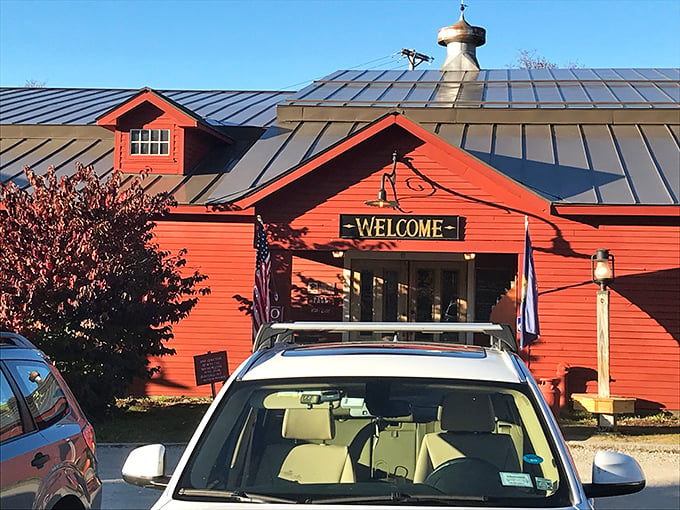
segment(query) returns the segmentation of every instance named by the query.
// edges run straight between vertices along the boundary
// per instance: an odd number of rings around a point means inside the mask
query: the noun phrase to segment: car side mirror
[[[160,444],[151,444],[134,449],[129,454],[122,468],[122,475],[124,480],[128,483],[146,488],[164,489],[169,482],[170,477],[165,474],[166,456],[166,450],[164,445]]]
[[[640,491],[645,487],[646,481],[641,468],[635,459],[627,455],[613,451],[598,451],[595,456],[592,467],[592,483],[583,484],[585,493],[588,498],[594,498],[616,496],[635,493]]]

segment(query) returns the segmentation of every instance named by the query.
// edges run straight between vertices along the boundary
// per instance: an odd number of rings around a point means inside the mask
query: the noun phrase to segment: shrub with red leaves
[[[143,190],[140,177],[128,178],[116,171],[105,181],[99,179],[92,168],[77,164],[75,174],[58,178],[52,167],[41,177],[28,167],[23,170],[29,187],[22,189],[13,182],[0,184],[0,329],[18,332],[33,340],[56,364],[87,411],[97,415],[124,394],[135,377],[147,378],[158,370],[148,362],[148,357],[175,354],[166,343],[173,337],[172,326],[189,314],[200,296],[209,293],[209,288],[199,286],[208,276],[186,270],[185,249],[176,254],[160,250],[154,239],[155,220],[168,213],[175,202],[170,194],[147,195]]]

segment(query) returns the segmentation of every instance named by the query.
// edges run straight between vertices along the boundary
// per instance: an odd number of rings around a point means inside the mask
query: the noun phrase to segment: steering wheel
[[[423,483],[427,484],[447,494],[466,495],[488,495],[497,494],[504,489],[500,482],[500,470],[492,463],[483,459],[475,457],[460,457],[445,462],[440,465],[426,477]]]

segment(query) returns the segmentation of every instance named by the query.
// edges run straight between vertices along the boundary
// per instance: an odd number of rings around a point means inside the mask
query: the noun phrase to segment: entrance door
[[[467,287],[465,267],[463,263],[439,262],[412,262],[410,266],[409,305],[409,319],[413,322],[465,322],[467,313]],[[458,334],[448,333],[444,335],[416,333],[415,340],[422,340],[426,341],[444,339],[448,341],[457,342]]]
[[[466,264],[462,261],[431,261],[377,260],[356,259],[351,262],[350,301],[350,320],[357,321],[391,322],[396,321],[423,322],[461,322],[467,319],[467,275]],[[442,336],[438,334],[416,334],[414,340],[438,340]],[[458,334],[447,334],[447,341],[465,342],[464,338],[458,339]],[[356,334],[358,338],[372,336],[369,334]]]
[[[353,260],[352,265],[350,287],[350,311],[351,321],[373,322],[388,322],[407,321],[408,315],[408,302],[406,298],[408,291],[408,262],[401,261]],[[371,337],[371,333],[364,332],[352,335],[361,338]]]

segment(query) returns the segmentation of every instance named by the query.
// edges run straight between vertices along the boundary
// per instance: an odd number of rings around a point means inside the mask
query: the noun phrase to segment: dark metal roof
[[[29,166],[40,173],[50,165],[54,166],[58,176],[75,174],[75,162],[94,166],[98,176],[106,178],[113,170],[114,134],[106,129],[98,126],[0,126],[0,182],[13,181],[22,188],[29,187],[23,172],[24,166]],[[255,138],[261,134],[262,129],[242,128],[238,128],[238,133],[230,132],[233,143],[215,148],[198,161],[185,175],[148,175],[143,182],[143,186],[149,193],[171,192],[180,205],[202,205],[221,175],[229,171],[252,145]]]
[[[599,124],[488,124],[420,123],[423,127],[436,134],[452,146],[461,148],[552,202],[599,204],[678,204],[680,195],[680,124],[618,125],[603,122]],[[271,182],[337,143],[366,124],[354,122],[323,122],[303,121],[270,128],[229,174],[222,175],[207,200],[216,203],[235,200],[252,192]]]
[[[1,126],[0,131],[0,182],[13,181],[22,188],[28,185],[23,172],[24,166],[29,166],[39,172],[53,165],[60,175],[72,175],[75,171],[75,163],[80,162],[87,165],[94,165],[99,176],[107,176],[113,169],[113,156],[114,148],[113,133],[101,127],[77,127]]]
[[[287,98],[285,104],[293,106],[385,106],[399,108],[419,107],[432,108],[558,108],[680,108],[680,69],[518,69],[446,72],[433,70],[391,71],[338,71],[312,84]]]
[[[231,146],[214,149],[184,176],[152,175],[144,182],[150,191],[172,191],[181,204],[216,204],[232,201],[254,192],[324,152],[395,108],[454,147],[459,147],[552,202],[592,204],[679,204],[680,188],[680,69],[552,69],[548,70],[497,70],[443,74],[439,71],[339,71],[297,92],[201,91],[158,91],[235,140]],[[113,163],[113,133],[94,125],[96,118],[134,96],[139,90],[91,89],[0,88],[0,181],[21,181],[24,164],[38,169],[53,164],[59,172],[72,173],[75,161],[95,165],[100,176],[111,172]]]
[[[98,117],[138,94],[140,90],[126,89],[80,89],[34,88],[0,88],[0,124],[41,125],[95,125]],[[258,91],[193,91],[159,90],[158,92],[176,102],[210,124],[217,126],[226,126],[242,125],[264,127],[272,123],[276,117],[276,105],[292,92]]]

